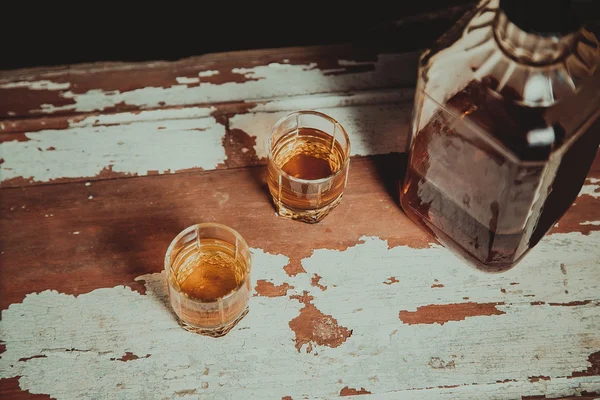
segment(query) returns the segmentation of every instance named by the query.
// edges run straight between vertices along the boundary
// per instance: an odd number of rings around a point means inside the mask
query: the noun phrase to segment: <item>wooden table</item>
[[[400,210],[397,197],[412,103],[417,56],[369,47],[331,46],[217,54],[179,61],[135,64],[112,63],[0,72],[0,212],[0,398],[113,399],[195,398],[210,399],[308,399],[363,395],[360,399],[492,399],[595,398],[600,391],[600,155],[573,207],[521,264],[507,273],[489,275],[469,268],[412,224]],[[179,327],[166,303],[162,258],[169,243],[182,228],[202,221],[218,221],[239,230],[253,248],[253,295],[248,316],[227,336],[217,339],[190,334]],[[312,226],[276,217],[265,188],[265,141],[274,122],[289,111],[307,108],[321,110],[339,120],[351,136],[353,157],[343,203],[321,223]]]

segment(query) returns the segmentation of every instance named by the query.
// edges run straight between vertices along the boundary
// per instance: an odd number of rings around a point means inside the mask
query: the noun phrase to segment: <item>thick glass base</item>
[[[247,306],[242,313],[234,320],[230,322],[225,325],[218,327],[209,328],[196,326],[185,321],[178,317],[177,319],[179,324],[186,330],[190,332],[216,338],[224,336],[244,318],[248,313],[249,309]]]
[[[501,235],[497,235],[486,243],[485,238],[492,234],[487,229],[480,236],[477,229],[468,235],[455,223],[445,224],[452,229],[451,235],[435,222],[441,223],[445,221],[439,218],[425,217],[412,207],[406,196],[401,196],[401,205],[406,215],[415,223],[442,245],[450,250],[468,265],[484,272],[493,273],[505,272],[517,265],[529,249],[519,254],[514,246],[510,246],[515,240],[505,240]],[[484,243],[484,246],[477,243]]]
[[[277,201],[274,198],[274,202],[277,213],[280,217],[287,218],[311,224],[317,223],[324,219],[332,210],[338,206],[342,198],[342,193],[338,197],[326,206],[320,208],[307,210],[300,210],[287,207],[282,203]]]

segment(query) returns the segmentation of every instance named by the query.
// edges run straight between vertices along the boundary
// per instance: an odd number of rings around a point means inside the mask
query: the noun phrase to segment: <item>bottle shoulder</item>
[[[600,44],[592,33],[582,29],[568,37],[550,38],[529,34],[513,26],[498,7],[498,0],[482,1],[472,13],[462,20],[431,49],[425,52],[421,58],[420,74],[425,83],[424,90],[439,102],[443,102],[475,81],[486,82],[486,87],[493,93],[513,102],[532,107],[548,107],[574,95],[591,80],[600,79],[596,72],[600,63]]]

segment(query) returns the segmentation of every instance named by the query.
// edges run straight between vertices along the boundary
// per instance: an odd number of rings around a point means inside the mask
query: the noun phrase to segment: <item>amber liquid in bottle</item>
[[[502,99],[487,89],[498,83],[489,78],[481,81],[474,81],[451,98],[444,106],[447,111],[438,111],[414,137],[413,148],[401,194],[401,203],[407,215],[446,245],[480,269],[491,272],[502,272],[514,266],[525,253],[539,241],[572,204],[585,180],[600,143],[600,124],[598,120],[570,146],[564,155],[551,184],[551,190],[538,214],[529,219],[525,215],[532,203],[544,168],[543,163],[573,132],[565,132],[559,124],[551,127],[556,137],[551,146],[532,145],[526,134],[545,125],[544,116],[546,108],[524,107],[509,101],[518,96],[508,88],[504,89]],[[490,144],[467,132],[473,129],[473,125],[483,128],[489,136],[519,158],[518,162],[495,151]],[[437,183],[426,178],[434,168]],[[462,124],[467,115],[472,124]],[[475,209],[487,211],[478,213]]]
[[[600,45],[594,35],[573,19],[568,8],[550,7],[544,1],[483,0],[466,14],[421,57],[420,62],[411,136],[408,145],[408,164],[401,192],[401,204],[407,215],[442,243],[475,267],[490,272],[504,271],[516,265],[530,249],[536,245],[573,203],[585,180],[600,145]]]

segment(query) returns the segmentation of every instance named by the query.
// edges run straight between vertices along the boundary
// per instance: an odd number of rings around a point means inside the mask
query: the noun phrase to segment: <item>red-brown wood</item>
[[[132,280],[137,276],[162,270],[165,251],[172,238],[186,226],[205,221],[218,221],[239,230],[251,246],[278,254],[283,248],[292,259],[287,269],[290,274],[301,272],[300,260],[311,255],[314,248],[333,248],[342,249],[355,244],[362,235],[374,235],[389,240],[390,245],[427,246],[432,241],[408,220],[386,190],[386,182],[390,182],[390,190],[396,190],[392,182],[402,169],[400,157],[391,155],[372,158],[355,159],[351,164],[349,181],[341,205],[322,222],[313,226],[276,217],[264,180],[265,167],[98,181],[87,187],[82,183],[60,184],[2,190],[0,229],[0,293],[0,309],[21,300],[26,293],[54,289],[64,293],[79,294],[98,288],[125,284],[137,288],[144,287]]]
[[[340,66],[339,60],[351,60],[355,62],[376,62],[380,53],[406,50],[406,45],[401,44],[393,48],[379,45],[375,42],[360,46],[343,45],[284,48],[277,51],[269,50],[258,50],[204,55],[175,62],[133,63],[99,63],[65,67],[41,68],[0,72],[0,119],[16,120],[24,118],[45,116],[44,112],[38,111],[50,106],[58,108],[75,104],[74,98],[62,96],[67,90],[74,95],[84,94],[92,91],[115,92],[130,92],[138,89],[151,88],[167,88],[178,85],[177,78],[198,78],[198,71],[218,71],[218,74],[202,78],[200,82],[218,85],[229,83],[242,83],[259,79],[231,71],[285,61],[290,65],[312,65],[319,70],[330,71],[334,75],[362,72],[374,69],[373,64]],[[131,104],[120,103],[97,110],[106,113],[120,111],[136,111],[141,108]],[[405,77],[403,86],[411,86],[414,82],[415,74],[398,72],[397,77]],[[26,82],[49,82],[56,86],[50,88],[40,87],[33,89],[27,86]],[[53,115],[73,115],[73,110],[59,110],[49,113]],[[416,63],[407,63],[407,71],[416,68]],[[188,87],[199,86],[199,83],[189,83]],[[27,125],[19,123],[20,128],[25,130]],[[327,92],[326,87],[314,92]],[[61,126],[64,122],[50,124]],[[16,125],[10,129],[18,129]]]
[[[237,229],[251,245],[278,254],[283,248],[291,259],[286,271],[291,275],[303,272],[300,260],[311,255],[314,248],[343,249],[356,244],[362,235],[377,236],[387,240],[390,246],[425,247],[434,242],[407,219],[394,198],[403,163],[399,155],[354,159],[351,165],[349,182],[340,206],[318,225],[308,225],[276,217],[264,181],[264,167],[99,181],[87,187],[83,182],[1,190],[0,221],[0,308],[5,309],[9,304],[21,301],[27,293],[51,289],[75,295],[99,288],[124,284],[140,290],[143,286],[134,280],[138,275],[162,270],[165,250],[173,237],[186,226],[205,221],[217,221]],[[588,196],[581,196],[560,222],[554,232],[577,231],[585,234],[600,229],[598,225],[580,225],[581,221],[598,219],[598,201]],[[590,176],[600,177],[600,157],[597,157]]]

